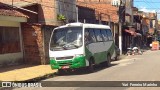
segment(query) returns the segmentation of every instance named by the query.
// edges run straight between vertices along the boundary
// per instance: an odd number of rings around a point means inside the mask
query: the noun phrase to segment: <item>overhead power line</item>
[[[159,2],[147,1],[147,3],[160,3],[160,2]],[[133,1],[136,2],[140,2],[145,3],[145,1]]]
[[[56,7],[43,4],[40,4],[45,7],[51,8],[60,9]],[[69,2],[64,2],[60,0],[54,0],[56,1],[69,4],[70,5],[76,5],[78,4],[74,4]],[[85,5],[84,6],[89,8],[91,7],[88,7],[89,3],[77,1],[80,3]],[[110,10],[107,8],[108,9],[100,8],[96,9],[98,8],[96,8],[92,8],[98,10],[105,10],[109,11],[107,10],[112,11],[117,11],[115,10]],[[25,0],[20,0],[22,1],[30,3],[34,3],[33,2]],[[96,5],[93,5],[91,2],[91,5],[96,7]],[[103,3],[106,4],[108,3]],[[49,3],[48,1],[47,3]],[[69,10],[66,11],[69,11],[70,12]],[[71,13],[72,12],[73,12],[72,10]],[[94,4],[95,4],[95,3],[94,2]],[[97,4],[98,4],[98,3],[97,2]],[[101,2],[101,4],[102,4],[102,3]]]
[[[152,9],[156,11],[154,12],[158,12],[158,11],[160,8],[160,7],[156,6],[158,5],[154,3],[160,3],[160,2],[155,1],[157,2],[155,2],[146,0],[140,0],[142,1],[138,0],[140,1],[135,1],[133,2],[137,2],[141,3],[139,2],[144,3],[149,7],[143,8],[138,8],[141,9],[148,9],[152,10]]]

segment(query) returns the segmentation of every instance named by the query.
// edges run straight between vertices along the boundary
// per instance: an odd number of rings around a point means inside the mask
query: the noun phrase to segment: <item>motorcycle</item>
[[[138,47],[135,47],[131,48],[127,48],[127,55],[142,55],[143,53]]]

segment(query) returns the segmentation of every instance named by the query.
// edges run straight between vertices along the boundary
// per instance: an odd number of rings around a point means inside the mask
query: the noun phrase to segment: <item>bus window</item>
[[[102,29],[101,32],[102,36],[104,40],[104,41],[108,41],[108,38],[106,30]]]
[[[96,42],[96,39],[95,34],[93,30],[94,29],[90,30],[89,31],[89,35],[91,38],[92,42]]]
[[[85,41],[88,43],[92,43],[96,42],[96,39],[94,33],[92,29],[87,28],[85,31]]]
[[[84,37],[85,44],[88,44],[90,40],[89,39],[89,32],[86,28],[85,32]]]
[[[100,29],[94,29],[97,40],[99,42],[103,41],[102,38],[102,34],[100,33]]]
[[[109,40],[113,40],[112,35],[112,34],[111,30],[107,29],[106,32],[107,30],[107,35]]]

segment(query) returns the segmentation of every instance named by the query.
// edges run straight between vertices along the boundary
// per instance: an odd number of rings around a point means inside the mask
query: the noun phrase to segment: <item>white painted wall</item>
[[[111,3],[111,5],[116,5],[114,6],[118,5],[119,7],[120,3],[120,0],[112,0]]]
[[[4,26],[13,27],[19,27],[20,25],[20,23],[18,22],[9,21],[5,21],[0,19],[0,26]]]
[[[14,64],[18,62],[23,60],[23,53],[21,52],[17,53],[12,53],[4,54],[0,54],[0,65],[4,64],[4,66],[7,62],[7,65]]]

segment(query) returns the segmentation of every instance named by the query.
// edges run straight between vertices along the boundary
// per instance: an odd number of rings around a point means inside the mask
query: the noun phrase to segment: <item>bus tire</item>
[[[109,67],[111,66],[111,55],[109,53],[107,56],[107,62],[106,66]]]
[[[89,63],[88,69],[89,73],[93,73],[94,71],[94,62],[92,58],[91,60],[90,58]]]
[[[116,56],[115,59],[115,61],[119,60],[119,56]]]

